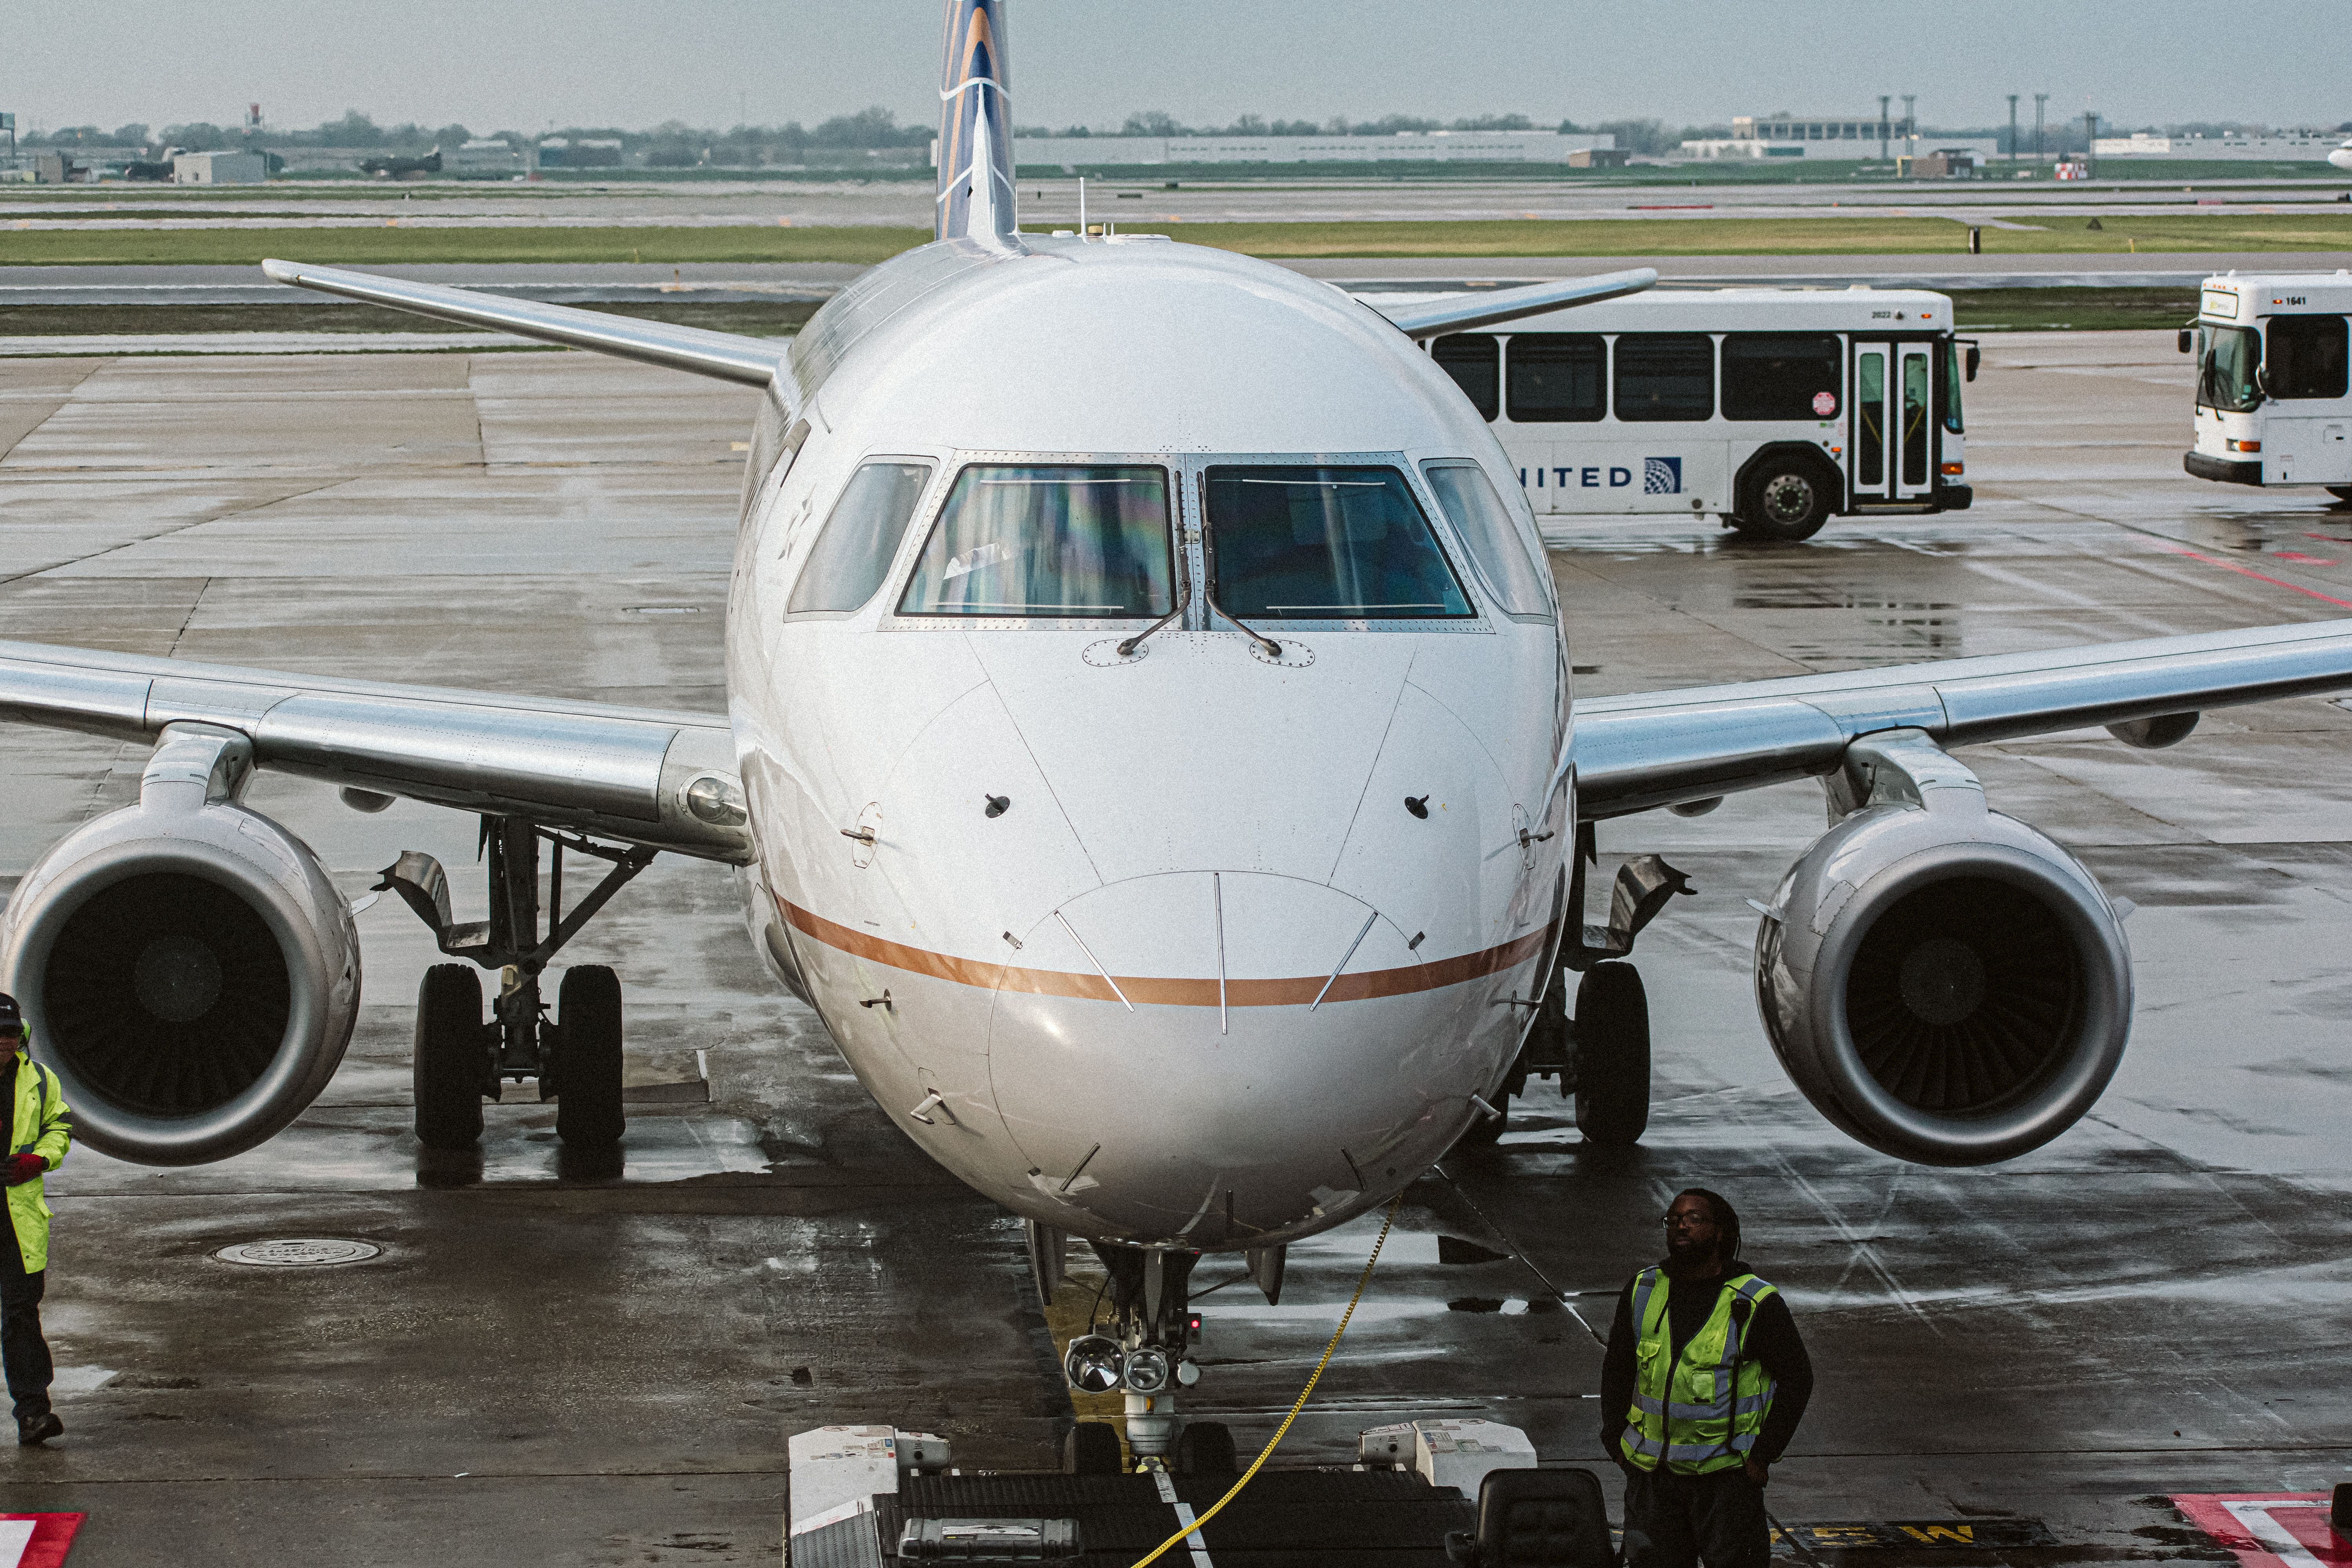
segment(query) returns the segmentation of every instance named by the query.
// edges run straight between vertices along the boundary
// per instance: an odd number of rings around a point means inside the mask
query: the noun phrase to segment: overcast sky
[[[1244,112],[1316,119],[1523,111],[1540,124],[1655,114],[1677,124],[1717,122],[1751,111],[1874,116],[1878,93],[1916,93],[1922,121],[1943,126],[1994,124],[2007,116],[2003,94],[2048,92],[2053,121],[2094,109],[2118,124],[2228,119],[2330,126],[2352,118],[2343,0],[2271,0],[2253,23],[2208,1],[1947,0],[1780,0],[1765,6],[1672,0],[1011,0],[1014,114],[1021,124],[1116,123],[1135,109],[1162,109],[1189,122],[1223,122]],[[256,100],[273,126],[305,128],[354,107],[378,120],[540,132],[552,126],[814,122],[877,103],[927,124],[935,119],[940,6],[927,0],[404,0],[294,6],[277,0],[210,0],[183,6],[47,5],[19,11],[0,50],[0,105],[28,129],[78,123],[236,122]]]

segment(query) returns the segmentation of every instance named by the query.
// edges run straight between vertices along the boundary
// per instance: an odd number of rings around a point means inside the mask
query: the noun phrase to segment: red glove
[[[43,1176],[47,1169],[46,1160],[36,1152],[27,1152],[10,1157],[5,1167],[6,1186],[14,1186]]]

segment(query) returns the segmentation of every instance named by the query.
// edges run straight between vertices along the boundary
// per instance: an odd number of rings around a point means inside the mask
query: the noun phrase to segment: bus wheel
[[[1803,541],[1820,531],[1829,518],[1832,497],[1816,465],[1798,457],[1772,460],[1762,466],[1750,480],[1733,525],[1751,537],[1786,542]]]

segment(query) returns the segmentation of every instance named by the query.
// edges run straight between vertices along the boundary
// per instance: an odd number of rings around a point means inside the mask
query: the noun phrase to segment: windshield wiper
[[[1189,605],[1191,585],[1188,574],[1180,585],[1180,593],[1174,608],[1139,633],[1118,643],[1114,651],[1122,658],[1131,657],[1145,640],[1181,616]]]
[[[1213,531],[1204,528],[1202,536],[1204,580],[1203,592],[1205,604],[1212,613],[1225,619],[1249,638],[1271,659],[1278,661],[1281,656],[1281,644],[1253,628],[1225,610],[1218,601],[1213,586],[1216,577],[1216,553]]]
[[[1255,630],[1223,608],[1212,589],[1205,592],[1206,604],[1213,612],[1227,620],[1261,648],[1269,658],[1278,660],[1281,656],[1281,645],[1275,640]]]

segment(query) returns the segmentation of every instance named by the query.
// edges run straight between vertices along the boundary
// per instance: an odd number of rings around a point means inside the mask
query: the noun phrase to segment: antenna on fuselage
[[[936,236],[940,240],[968,239],[1006,247],[1018,247],[1005,26],[1001,0],[947,0],[940,133]]]

